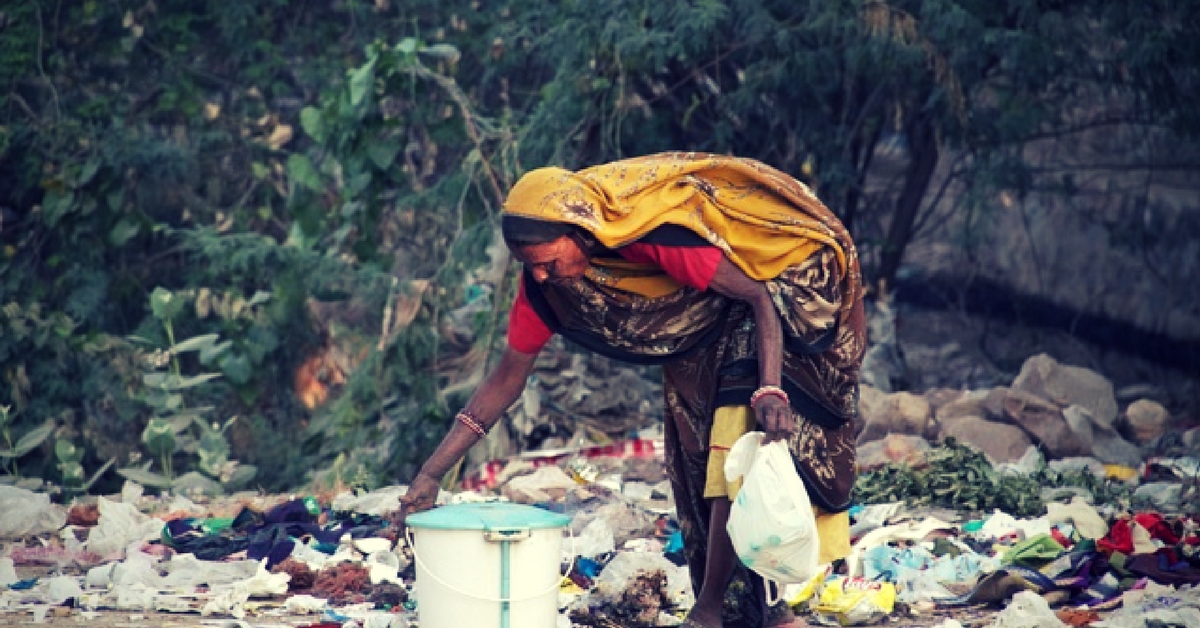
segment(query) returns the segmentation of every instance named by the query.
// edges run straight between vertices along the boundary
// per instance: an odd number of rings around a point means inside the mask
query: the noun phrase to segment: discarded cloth
[[[1046,503],[1047,513],[1047,520],[1052,524],[1071,522],[1082,537],[1088,539],[1098,539],[1104,537],[1108,530],[1108,526],[1093,506],[1077,495],[1070,503]]]

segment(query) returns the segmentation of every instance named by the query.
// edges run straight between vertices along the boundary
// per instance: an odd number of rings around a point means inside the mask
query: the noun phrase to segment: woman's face
[[[566,283],[583,277],[589,265],[589,258],[572,237],[562,236],[553,241],[543,244],[521,246],[513,249],[514,256],[525,265],[537,283]]]

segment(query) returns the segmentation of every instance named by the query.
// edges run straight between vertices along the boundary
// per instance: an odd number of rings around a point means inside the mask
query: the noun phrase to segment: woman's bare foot
[[[682,625],[681,628],[722,628],[722,623],[720,610],[714,613],[693,607],[693,609],[689,612]]]

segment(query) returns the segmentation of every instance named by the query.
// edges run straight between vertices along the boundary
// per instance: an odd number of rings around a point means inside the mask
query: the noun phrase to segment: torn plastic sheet
[[[12,486],[0,485],[0,539],[14,539],[28,536],[54,533],[66,524],[67,512],[62,506],[51,503],[49,495],[45,493],[39,493]]]
[[[142,513],[132,504],[121,502],[114,502],[99,496],[98,505],[100,515],[98,525],[92,529],[85,545],[88,550],[102,556],[107,556],[121,551],[133,543],[158,538],[162,533],[163,521]]]

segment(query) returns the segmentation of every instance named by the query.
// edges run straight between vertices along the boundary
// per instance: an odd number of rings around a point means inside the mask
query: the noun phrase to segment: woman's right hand
[[[400,510],[396,517],[396,522],[402,526],[408,515],[430,509],[434,506],[440,489],[440,482],[432,477],[419,472],[410,484],[407,493],[399,499],[400,505]]]

